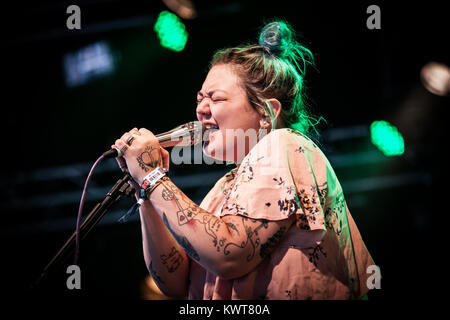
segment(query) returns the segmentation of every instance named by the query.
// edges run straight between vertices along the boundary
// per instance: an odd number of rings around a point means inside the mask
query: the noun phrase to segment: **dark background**
[[[2,166],[0,170],[1,250],[2,291],[12,295],[37,294],[143,298],[143,282],[147,274],[142,254],[140,225],[136,217],[125,225],[114,222],[132,205],[131,199],[121,199],[81,245],[82,290],[73,293],[65,288],[65,268],[52,273],[37,292],[28,288],[74,229],[79,200],[86,176],[93,162],[122,134],[134,127],[146,127],[155,133],[167,131],[178,125],[195,119],[195,97],[206,75],[210,58],[217,49],[255,41],[264,21],[277,17],[288,20],[299,33],[303,42],[315,55],[317,67],[308,69],[306,78],[312,111],[328,120],[321,123],[319,143],[332,164],[343,186],[348,205],[369,250],[382,272],[382,290],[371,291],[371,299],[431,298],[439,294],[429,284],[442,284],[445,279],[444,251],[440,250],[446,223],[443,153],[447,145],[444,138],[445,112],[449,98],[432,95],[421,85],[419,72],[429,60],[449,64],[448,35],[448,18],[443,5],[435,2],[388,2],[254,1],[194,1],[198,15],[196,19],[183,21],[190,36],[183,52],[174,52],[161,47],[153,28],[157,15],[168,8],[160,1],[85,0],[72,2],[51,0],[2,4],[1,30],[2,94]],[[63,56],[99,41],[105,41],[115,54],[117,67],[113,74],[76,87],[69,87],[64,83]],[[197,203],[230,166],[172,165],[170,174],[177,185]],[[386,120],[397,126],[404,136],[406,149],[402,156],[385,158],[370,142],[368,126],[375,120]],[[84,211],[85,216],[121,175],[113,160],[105,160],[94,174]],[[75,3],[81,7],[81,31],[66,29],[66,7]],[[366,7],[375,3],[381,7],[381,30],[368,30]]]

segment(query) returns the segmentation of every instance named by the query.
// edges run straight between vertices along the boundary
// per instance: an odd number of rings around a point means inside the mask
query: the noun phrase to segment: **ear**
[[[277,99],[273,98],[269,99],[266,100],[271,104],[272,108],[272,111],[275,119],[277,119],[281,111],[281,104]]]
[[[268,105],[267,107],[271,109],[270,110],[275,120],[275,127],[276,127],[277,119],[281,111],[281,104],[277,99],[273,98],[265,100]],[[271,128],[272,122],[271,124],[272,120],[271,114],[267,114],[261,119],[260,124],[261,128]],[[276,129],[274,128],[272,128],[272,129]]]

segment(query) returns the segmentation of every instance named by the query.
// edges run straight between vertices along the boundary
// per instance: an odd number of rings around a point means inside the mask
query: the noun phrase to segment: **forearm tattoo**
[[[185,251],[189,256],[198,261],[200,261],[200,258],[198,254],[195,249],[186,237],[178,235],[171,227],[169,223],[166,215],[164,211],[163,213],[163,222],[179,244]]]
[[[162,166],[162,161],[159,148],[147,146],[143,152],[136,158],[138,163],[142,170],[146,172],[150,171],[148,170],[153,170],[154,168]]]
[[[174,247],[173,246],[170,252],[170,253],[166,255],[164,254],[160,256],[162,262],[166,267],[169,273],[172,273],[176,271],[181,264],[183,260],[183,258],[178,250]]]
[[[249,262],[254,258],[259,249],[259,254],[262,259],[266,258],[273,250],[281,240],[286,230],[285,226],[280,228],[262,245],[259,232],[262,228],[267,229],[271,222],[263,219],[252,219],[241,215],[240,223],[227,223],[202,209],[185,196],[177,187],[171,184],[162,183],[161,197],[166,201],[171,202],[176,206],[176,211],[178,226],[182,226],[194,224],[198,224],[202,226],[204,231],[211,239],[212,244],[217,252],[221,252],[225,255],[229,255],[233,250],[246,249],[250,248],[250,252],[245,259]],[[197,252],[186,237],[179,235],[173,231],[168,222],[166,214],[163,212],[163,220],[166,225],[177,241],[189,255],[199,262],[200,258]],[[245,235],[245,240],[240,243],[236,243],[229,239],[219,236],[219,231],[222,226],[226,226],[230,232],[234,233],[238,236]],[[200,212],[206,213],[201,216]]]

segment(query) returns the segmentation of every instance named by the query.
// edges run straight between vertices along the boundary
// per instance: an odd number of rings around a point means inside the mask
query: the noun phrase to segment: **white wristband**
[[[159,168],[156,168],[152,171],[146,176],[145,176],[141,185],[141,189],[146,190],[149,188],[153,187],[158,181],[166,175],[167,171],[165,168],[157,167]]]

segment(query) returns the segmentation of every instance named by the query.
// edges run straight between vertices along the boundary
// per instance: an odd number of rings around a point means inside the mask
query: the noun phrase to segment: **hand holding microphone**
[[[116,157],[120,167],[124,172],[128,169],[130,174],[137,183],[141,183],[143,178],[152,170],[157,167],[163,167],[168,170],[170,160],[168,151],[162,148],[166,147],[194,145],[202,141],[205,129],[203,125],[200,121],[192,121],[177,127],[167,132],[155,136],[152,132],[144,128],[140,129],[135,128],[130,131],[123,134],[121,138],[116,141],[111,150],[104,153],[104,157]]]
[[[203,123],[199,121],[191,121],[175,128],[169,131],[155,136],[160,144],[163,148],[176,146],[183,146],[194,145],[202,141],[205,130]],[[104,157],[108,158],[115,157],[120,157],[123,155],[121,150],[115,146],[111,146],[113,148],[103,153]],[[127,137],[132,141],[135,138]]]
[[[157,167],[169,168],[169,153],[161,147],[158,140],[152,132],[144,128],[138,130],[135,128],[130,131],[123,134],[121,138],[115,141],[114,147],[118,149],[122,155],[118,160],[119,166],[123,167],[123,159],[130,174],[136,183],[140,184],[146,175]]]

